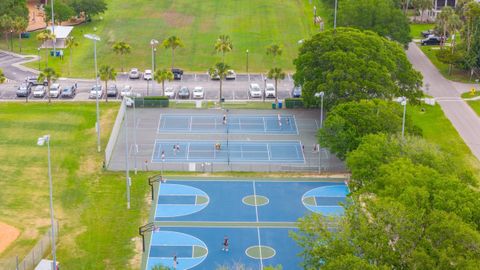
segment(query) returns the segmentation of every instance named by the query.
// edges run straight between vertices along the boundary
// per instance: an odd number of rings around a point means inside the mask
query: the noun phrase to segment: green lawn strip
[[[139,264],[134,261],[136,248],[132,238],[136,237],[139,224],[148,217],[147,194],[147,184],[142,175],[133,177],[132,194],[132,209],[127,211],[125,200],[125,182],[123,173],[102,172],[101,165],[103,154],[96,152],[96,140],[94,127],[95,117],[95,105],[86,103],[65,103],[55,102],[50,105],[46,103],[0,103],[0,149],[0,169],[2,176],[0,180],[0,220],[21,229],[20,238],[5,252],[1,255],[0,260],[17,256],[21,258],[33,247],[43,233],[47,230],[49,223],[47,161],[47,149],[36,145],[37,137],[46,134],[51,134],[52,169],[55,213],[60,225],[60,235],[57,248],[57,258],[65,269],[119,269],[132,268],[137,268]],[[118,103],[101,104],[103,134],[101,145],[105,145],[118,108]]]
[[[421,33],[422,31],[426,31],[435,28],[435,24],[429,24],[415,23],[411,23],[410,25],[410,29],[411,35],[413,39],[423,39],[424,37]]]
[[[124,59],[114,54],[110,47],[116,41],[128,41],[132,47],[132,53],[125,57],[125,68],[137,67],[142,70],[151,67],[151,48],[149,43],[152,38],[162,40],[171,35],[176,35],[184,41],[186,47],[177,49],[175,60],[176,66],[189,71],[204,72],[222,58],[214,50],[213,45],[220,34],[227,34],[231,37],[234,50],[225,57],[225,62],[238,72],[246,72],[246,50],[249,49],[249,72],[264,72],[273,66],[273,59],[265,54],[266,47],[274,43],[280,44],[283,48],[283,55],[277,58],[277,66],[290,71],[294,69],[292,61],[297,55],[299,40],[307,38],[319,31],[313,23],[313,5],[306,0],[298,1],[293,0],[281,1],[270,0],[258,1],[229,1],[217,0],[195,1],[187,0],[167,1],[155,0],[151,1],[143,0],[108,0],[108,9],[106,13],[96,17],[92,23],[76,26],[72,33],[80,44],[73,52],[73,64],[70,76],[93,78],[93,42],[82,37],[86,33],[93,33],[93,27],[97,28],[96,34],[102,38],[97,47],[100,65],[107,63],[120,70]],[[68,75],[68,64],[69,52],[65,51],[65,59],[49,58],[49,65],[64,75]],[[32,33],[31,38],[22,40],[23,53],[38,54],[39,43],[35,38],[36,33]],[[159,47],[157,54],[157,67],[171,67],[171,51]],[[324,18],[330,13],[317,1],[317,13]],[[8,47],[4,40],[0,40],[0,48],[6,49]],[[26,65],[37,69],[39,63],[30,63]],[[16,38],[14,44],[15,52],[19,51]],[[45,55],[46,50],[42,50],[41,55]],[[42,58],[42,67],[46,66]],[[330,27],[326,22],[325,27]]]
[[[465,92],[461,94],[461,97],[465,99],[472,98],[479,96],[480,96],[480,92],[476,90],[474,94],[471,93],[473,92],[467,91],[469,92]]]
[[[476,100],[474,101],[467,101],[468,105],[474,110],[476,114],[480,117],[480,100]]]
[[[407,108],[407,112],[411,117],[415,125],[419,126],[423,131],[423,137],[432,142],[438,144],[441,149],[450,154],[450,157],[455,164],[458,164],[459,170],[468,169],[473,172],[477,179],[480,179],[480,163],[476,158],[455,129],[449,120],[445,116],[439,105],[438,104],[434,106],[425,105],[419,106],[410,106]],[[426,110],[422,112],[421,108]]]
[[[450,73],[449,75],[448,69],[449,69],[448,65],[441,62],[437,59],[436,54],[436,52],[441,48],[438,46],[419,46],[420,48],[429,59],[436,67],[444,77],[448,79],[453,81],[464,82],[471,82],[470,80],[470,76],[468,71],[458,69],[454,67],[452,67],[451,75]]]

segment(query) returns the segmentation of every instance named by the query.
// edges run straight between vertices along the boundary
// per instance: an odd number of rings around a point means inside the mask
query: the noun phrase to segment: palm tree
[[[286,74],[285,73],[281,68],[273,68],[271,69],[270,69],[267,75],[268,78],[270,79],[274,79],[275,81],[275,97],[277,97],[277,87],[278,81],[279,79],[283,80],[284,79]]]
[[[52,31],[46,30],[44,31],[43,31],[38,34],[37,33],[36,39],[42,43],[40,44],[44,44],[46,41],[50,40],[54,40],[55,39],[55,35],[50,32]],[[48,47],[47,49],[45,45],[46,53],[46,67],[48,67]]]
[[[118,55],[123,55],[122,72],[124,71],[125,63],[125,55],[130,53],[131,51],[131,47],[128,43],[121,41],[120,42],[116,42],[112,47],[113,51]]]
[[[71,65],[72,59],[72,54],[73,48],[78,46],[79,45],[76,41],[73,36],[68,36],[65,41],[65,45],[69,50],[69,61],[68,70],[68,74],[70,74]]]
[[[117,75],[116,72],[113,67],[112,67],[108,65],[102,65],[99,70],[99,74],[100,80],[104,81],[105,83],[105,91],[107,91],[108,83],[109,80],[115,80]],[[105,97],[105,101],[108,102],[108,96],[106,93]]]
[[[22,37],[21,34],[23,32],[27,29],[28,25],[28,21],[25,18],[21,17],[17,17],[13,20],[12,24],[14,31],[14,32],[19,34],[19,49],[20,53],[22,51],[21,42]]]
[[[283,52],[283,50],[280,46],[276,44],[272,44],[271,46],[267,47],[266,52],[266,54],[273,57],[274,65],[276,65],[276,58],[277,56],[281,56]]]
[[[9,46],[8,39],[8,35],[13,28],[13,19],[9,16],[6,14],[4,14],[4,15],[0,17],[0,31],[3,32],[4,38],[5,36],[5,41],[7,45],[8,48]],[[14,49],[12,48],[11,48],[12,50]]]
[[[216,51],[222,53],[222,63],[226,62],[224,60],[225,55],[227,52],[231,52],[233,50],[233,46],[232,41],[231,41],[229,36],[227,35],[220,35],[218,39],[216,41],[214,47]]]
[[[442,48],[443,47],[445,39],[446,39],[448,24],[448,22],[451,18],[454,13],[454,11],[451,7],[447,6],[441,9],[443,10],[438,14],[436,19],[437,21],[437,25],[440,30],[441,28],[443,32],[442,36],[443,40],[441,44]]]
[[[0,69],[0,84],[3,84],[6,80],[6,78],[4,74],[2,69]]]
[[[219,91],[220,96],[219,99],[220,103],[222,100],[222,93],[223,81],[227,74],[229,69],[231,68],[230,66],[222,62],[218,63],[215,66],[210,68],[208,72],[209,72],[210,77],[213,77],[214,75],[218,75],[219,79],[220,86]]]
[[[57,79],[60,75],[52,68],[46,67],[39,75],[37,80],[40,82],[42,82],[45,80],[47,80],[47,90],[48,102],[51,103],[50,88],[52,80],[53,81],[57,80]]]
[[[161,83],[162,85],[162,96],[166,95],[165,94],[165,87],[164,83],[166,80],[171,81],[174,79],[174,76],[172,72],[166,69],[161,69],[157,70],[156,70],[154,75],[154,79],[157,83]]]
[[[172,62],[171,67],[173,70],[174,66],[174,61],[175,49],[178,47],[184,47],[183,41],[179,38],[178,37],[173,35],[163,40],[162,45],[165,48],[171,48],[172,52]]]

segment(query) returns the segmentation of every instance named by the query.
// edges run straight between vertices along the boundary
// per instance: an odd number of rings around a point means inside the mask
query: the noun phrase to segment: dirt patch
[[[16,240],[20,233],[20,232],[21,231],[16,228],[5,223],[0,222],[0,254],[13,242]]]
[[[190,25],[193,23],[194,17],[173,11],[166,11],[161,14],[161,17],[166,23],[167,24],[172,27],[185,27]]]
[[[135,243],[135,255],[130,259],[130,263],[129,261],[131,267],[134,268],[138,267],[141,263],[142,257],[142,239],[139,237],[135,237],[130,240]]]

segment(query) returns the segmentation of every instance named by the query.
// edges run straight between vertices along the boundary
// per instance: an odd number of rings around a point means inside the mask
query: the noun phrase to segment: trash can
[[[225,102],[225,98],[223,96],[220,100],[220,102],[224,103]]]
[[[21,34],[21,38],[30,38],[30,33],[28,32],[22,32]]]
[[[280,99],[278,102],[278,109],[282,109],[282,102]]]
[[[272,103],[272,109],[276,109],[276,104],[274,103]]]

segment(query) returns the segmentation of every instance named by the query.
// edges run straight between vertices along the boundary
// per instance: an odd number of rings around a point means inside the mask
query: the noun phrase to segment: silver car
[[[98,97],[99,99],[102,98],[103,94],[103,90],[101,85],[95,85],[97,86],[93,86],[90,91],[89,96],[90,99],[96,99]]]
[[[175,99],[175,91],[173,87],[167,87],[165,90],[164,94],[166,94],[164,95],[170,99]]]
[[[60,96],[61,92],[61,88],[60,84],[56,83],[55,83],[51,85],[50,90],[50,97],[54,98],[58,98]]]
[[[256,83],[251,83],[249,87],[248,93],[250,97],[255,98],[260,98],[262,96],[262,92],[259,85]]]
[[[33,92],[33,96],[37,98],[43,98],[45,96],[46,92],[45,86],[41,85],[37,85],[34,90]]]
[[[129,73],[129,78],[132,79],[139,79],[141,74],[140,73],[138,69],[136,68],[132,68]]]

